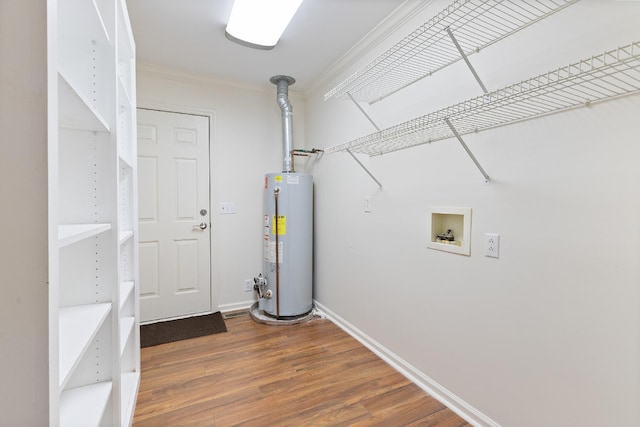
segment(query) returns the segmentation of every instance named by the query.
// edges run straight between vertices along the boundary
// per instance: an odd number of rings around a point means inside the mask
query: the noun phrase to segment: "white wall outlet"
[[[484,244],[485,256],[488,257],[499,258],[500,236],[499,234],[485,233]]]
[[[363,209],[365,213],[370,213],[372,210],[372,204],[371,197],[369,196],[365,196],[363,200]]]
[[[245,279],[243,284],[244,288],[244,292],[252,292],[254,283],[252,279]]]

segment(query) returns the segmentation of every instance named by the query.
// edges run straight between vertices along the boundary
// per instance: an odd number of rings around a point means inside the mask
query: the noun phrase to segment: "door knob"
[[[193,225],[192,229],[193,228],[198,228],[204,230],[207,228],[207,224],[204,222],[203,222],[198,225]]]

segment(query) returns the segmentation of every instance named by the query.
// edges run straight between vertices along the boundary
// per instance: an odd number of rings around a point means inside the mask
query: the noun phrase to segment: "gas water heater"
[[[277,319],[288,319],[304,316],[312,310],[313,216],[313,180],[311,174],[297,173],[293,170],[292,117],[292,108],[288,98],[288,86],[296,82],[293,78],[286,76],[275,76],[270,79],[277,87],[277,101],[282,113],[283,149],[284,158],[282,172],[266,174],[264,182],[263,235],[263,273],[254,279],[254,288],[258,295],[258,309],[268,315]]]

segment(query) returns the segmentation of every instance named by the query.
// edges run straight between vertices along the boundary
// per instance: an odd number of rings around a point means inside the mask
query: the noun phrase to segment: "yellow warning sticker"
[[[283,177],[278,175],[274,177],[274,181],[277,183],[282,183],[283,179]]]
[[[286,216],[282,215],[279,215],[277,221],[277,234],[280,235],[286,235]],[[276,217],[277,216],[273,215],[272,220],[272,234],[276,235]]]

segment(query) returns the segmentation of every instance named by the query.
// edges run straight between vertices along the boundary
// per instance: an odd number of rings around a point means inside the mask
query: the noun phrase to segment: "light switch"
[[[372,209],[371,197],[369,196],[365,196],[363,200],[363,209],[365,213],[371,213]]]
[[[236,212],[235,202],[221,202],[219,205],[219,214],[235,214]]]

